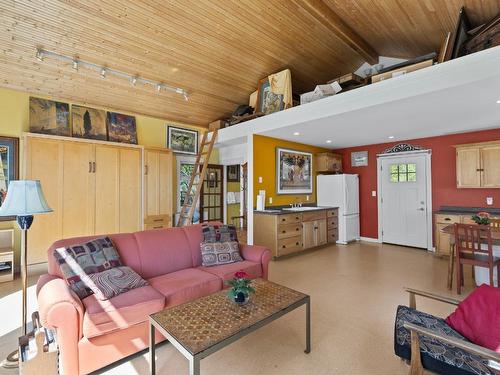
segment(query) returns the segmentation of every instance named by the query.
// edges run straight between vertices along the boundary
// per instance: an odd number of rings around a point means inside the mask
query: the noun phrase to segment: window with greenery
[[[390,164],[390,182],[417,182],[416,175],[416,163],[406,163],[404,164]]]

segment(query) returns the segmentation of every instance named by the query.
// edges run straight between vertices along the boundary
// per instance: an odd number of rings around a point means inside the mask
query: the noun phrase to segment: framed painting
[[[130,116],[122,114],[111,112],[107,112],[107,123],[108,141],[133,144],[138,144],[137,135],[136,120],[134,116]]]
[[[69,104],[50,100],[33,97],[29,97],[29,124],[30,132],[62,136],[71,136],[70,120],[69,116],[70,112],[69,108]]]
[[[106,119],[106,111],[77,105],[72,105],[71,111],[72,117],[72,136],[74,137],[99,140],[107,140]]]
[[[268,77],[267,77],[259,81],[257,99],[257,105],[256,112],[260,112],[265,114],[269,114],[280,111],[284,109],[284,96],[281,94],[276,94],[270,91],[270,83]]]
[[[10,181],[19,179],[19,138],[0,136],[0,207],[5,200]],[[7,221],[14,220],[14,217],[0,217],[0,221]]]
[[[359,151],[357,152],[352,152],[351,155],[351,166],[354,167],[368,166],[368,151]]]
[[[198,131],[171,126],[167,126],[167,147],[177,153],[183,154],[196,155],[198,152]]]
[[[277,184],[277,194],[311,194],[313,191],[312,161],[312,153],[281,148],[276,148],[276,168],[277,174],[276,178]]]
[[[227,182],[240,182],[240,165],[236,164],[238,165],[228,165],[227,168]]]

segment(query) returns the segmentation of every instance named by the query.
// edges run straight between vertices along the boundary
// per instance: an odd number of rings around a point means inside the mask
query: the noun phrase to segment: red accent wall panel
[[[456,185],[455,152],[454,145],[489,141],[500,140],[500,128],[491,130],[409,140],[335,150],[343,155],[343,167],[345,173],[359,174],[360,180],[360,218],[361,236],[365,237],[378,238],[377,197],[372,197],[372,191],[377,191],[377,159],[376,155],[398,143],[408,143],[421,146],[432,151],[432,192],[433,212],[442,206],[486,207],[486,197],[493,197],[494,201],[493,207],[500,207],[500,189],[457,189]],[[352,151],[368,151],[368,167],[351,167],[351,155]]]

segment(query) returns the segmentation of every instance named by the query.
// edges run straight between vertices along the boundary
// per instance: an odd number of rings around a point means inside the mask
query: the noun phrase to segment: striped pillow
[[[89,286],[99,300],[106,300],[125,292],[137,288],[149,285],[147,281],[143,279],[134,271],[129,267],[125,266],[121,266],[106,270],[101,272],[88,275],[90,281]]]

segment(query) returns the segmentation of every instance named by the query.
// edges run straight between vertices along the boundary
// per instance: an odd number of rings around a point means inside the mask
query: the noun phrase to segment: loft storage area
[[[5,1],[0,7],[2,54],[0,70],[0,374],[140,375],[162,373],[199,375],[408,374],[494,375],[500,373],[500,59],[500,3],[496,0],[357,1],[337,0],[158,1],[154,0],[60,1]]]

